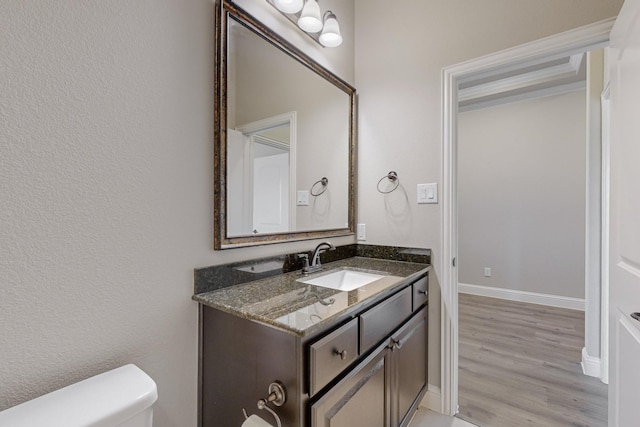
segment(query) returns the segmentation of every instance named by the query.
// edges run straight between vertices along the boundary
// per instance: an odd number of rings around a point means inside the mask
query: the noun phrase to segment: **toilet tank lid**
[[[103,427],[116,425],[151,407],[157,399],[157,388],[155,383],[148,375],[135,365],[129,364],[84,380],[0,412],[0,426],[25,427]]]

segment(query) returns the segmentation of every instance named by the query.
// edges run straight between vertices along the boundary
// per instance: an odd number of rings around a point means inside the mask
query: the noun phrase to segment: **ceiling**
[[[585,53],[580,53],[557,59],[544,60],[533,65],[525,65],[492,70],[461,81],[458,88],[459,111],[462,112],[531,98],[556,94],[582,89],[586,87],[586,66]]]

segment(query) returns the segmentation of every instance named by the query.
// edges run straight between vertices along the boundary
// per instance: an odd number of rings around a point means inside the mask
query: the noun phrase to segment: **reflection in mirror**
[[[222,17],[222,63],[227,66],[221,71],[216,93],[221,99],[220,107],[225,113],[216,120],[219,152],[227,155],[217,160],[217,173],[223,185],[216,192],[216,249],[230,247],[349,234],[353,234],[354,105],[355,89],[276,36],[232,3],[225,2]],[[314,196],[310,190],[324,176],[329,183],[321,194]]]
[[[295,225],[295,191],[295,157],[296,149],[295,132],[296,114],[294,112],[240,126],[227,131],[227,206],[229,214],[227,224],[227,236],[240,236],[253,234],[289,232]]]

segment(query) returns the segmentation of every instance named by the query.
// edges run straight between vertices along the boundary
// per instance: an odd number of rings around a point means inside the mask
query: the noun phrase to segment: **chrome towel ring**
[[[328,180],[325,176],[319,180],[315,182],[312,186],[310,190],[310,194],[313,196],[318,196],[322,194],[327,190],[328,184]],[[321,184],[321,187],[315,192],[314,193],[314,188],[319,184]]]
[[[387,175],[383,176],[378,182],[377,187],[378,192],[382,193],[383,194],[387,194],[392,192],[398,188],[399,184],[399,179],[397,173],[394,171],[390,171]],[[391,182],[396,184],[390,189],[391,190],[385,191],[381,190],[380,186],[383,181],[383,180],[387,179]]]

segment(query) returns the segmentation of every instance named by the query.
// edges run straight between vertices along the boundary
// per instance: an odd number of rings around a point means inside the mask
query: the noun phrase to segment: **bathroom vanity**
[[[297,271],[193,296],[201,305],[201,423],[202,427],[225,426],[241,426],[247,415],[256,414],[273,425],[277,425],[271,413],[257,408],[257,402],[270,394],[270,383],[281,383],[286,391],[286,400],[282,406],[269,405],[280,417],[283,427],[372,427],[405,427],[427,389],[427,321],[429,265],[370,258],[353,257],[326,264],[323,272],[305,276]],[[339,290],[313,284],[352,274],[356,277],[370,275],[369,283],[353,288],[351,283],[338,285]]]
[[[427,388],[427,294],[429,262],[413,261],[430,257],[428,250],[354,244],[338,249],[329,244],[334,255],[324,254],[325,271],[302,276],[300,268],[313,272],[319,253],[319,245],[303,267],[295,257],[280,263],[265,259],[212,271],[196,270],[196,301],[200,303],[200,425],[207,427],[240,427],[248,416],[257,415],[275,427],[273,409],[285,427],[405,427]],[[214,248],[218,250],[280,242],[354,235],[355,230],[356,110],[356,89],[230,0],[215,0],[216,46],[214,141],[214,196],[215,218]],[[278,148],[279,180],[254,179],[255,167],[265,160],[255,155],[267,141],[269,149]],[[298,204],[296,195],[308,191],[314,202]],[[382,251],[393,254],[385,259],[370,254]],[[279,392],[282,385],[287,398],[280,406]],[[263,212],[279,213],[263,222]],[[360,255],[343,256],[345,251]]]

